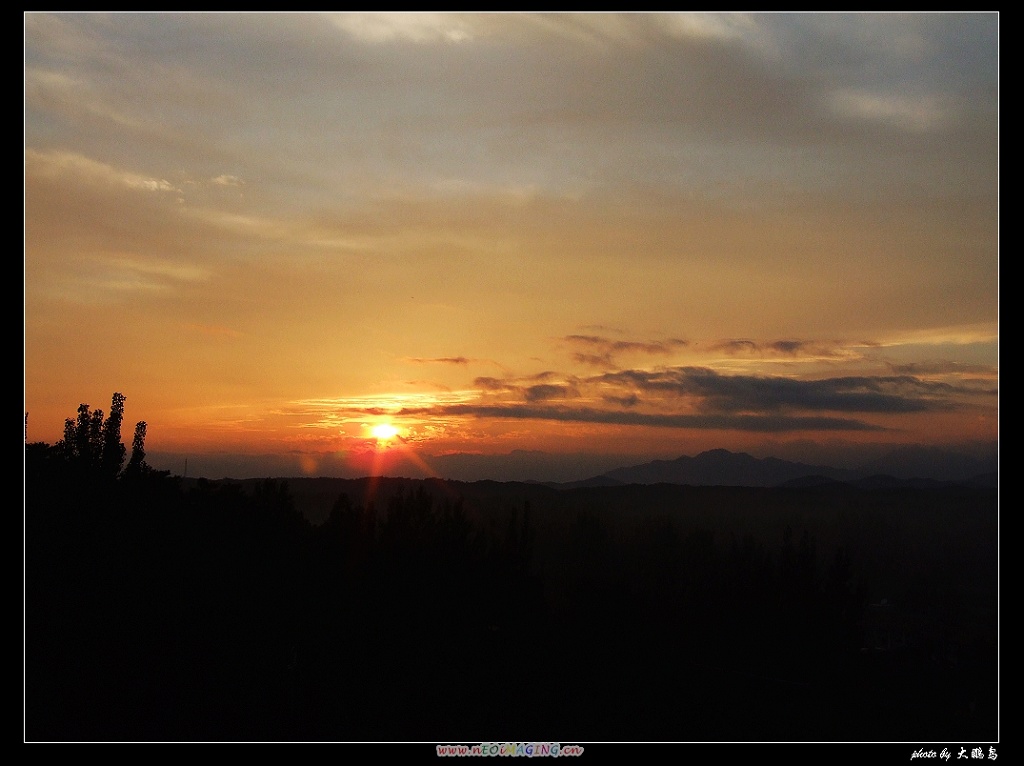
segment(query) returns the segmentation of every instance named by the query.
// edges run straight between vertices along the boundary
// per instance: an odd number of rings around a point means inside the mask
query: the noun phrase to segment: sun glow
[[[380,442],[387,442],[394,438],[398,435],[398,430],[392,423],[380,423],[375,425],[371,429],[371,434]]]

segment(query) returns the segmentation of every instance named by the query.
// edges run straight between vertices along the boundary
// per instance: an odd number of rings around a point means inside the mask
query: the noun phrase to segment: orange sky
[[[860,445],[993,443],[998,437],[998,14],[26,14],[25,18],[25,403],[30,441],[56,441],[80,402],[107,410],[114,390],[126,394],[126,421],[147,420],[151,463],[191,475],[355,475],[403,455],[421,470],[452,473],[460,455],[562,456],[562,474],[721,447],[782,455]],[[392,422],[398,435],[378,441],[370,428]],[[543,471],[541,460],[505,473]]]

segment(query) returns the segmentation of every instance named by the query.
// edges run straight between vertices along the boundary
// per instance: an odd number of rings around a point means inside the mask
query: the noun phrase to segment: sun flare
[[[371,429],[371,433],[378,441],[385,442],[389,441],[398,435],[398,430],[392,423],[380,423],[375,425]]]

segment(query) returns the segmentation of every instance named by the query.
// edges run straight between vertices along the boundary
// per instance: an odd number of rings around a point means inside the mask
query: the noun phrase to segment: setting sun
[[[381,423],[372,427],[371,434],[379,441],[389,441],[398,435],[398,430],[392,423]]]

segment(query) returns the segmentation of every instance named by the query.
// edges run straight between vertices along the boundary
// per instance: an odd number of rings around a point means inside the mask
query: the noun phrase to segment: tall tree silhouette
[[[82,402],[78,409],[77,420],[73,427],[74,456],[83,464],[90,464],[92,455],[91,426],[94,420],[88,404]],[[102,422],[102,412],[97,410],[100,416]],[[66,422],[65,433],[68,429],[68,422]]]
[[[147,422],[141,421],[136,424],[132,442],[132,450],[126,472],[130,474],[135,474],[145,472],[148,467],[145,461],[145,448],[144,444],[147,430]]]
[[[115,392],[112,396],[111,408],[110,413],[103,425],[102,432],[103,443],[101,457],[101,467],[103,472],[109,476],[116,477],[120,472],[125,458],[126,450],[121,440],[121,427],[123,419],[125,396],[119,392]]]
[[[56,453],[86,475],[92,475],[115,479],[120,475],[127,450],[121,439],[121,429],[123,421],[125,397],[121,392],[115,392],[112,396],[110,415],[104,419],[104,413],[102,409],[91,410],[86,403],[79,404],[76,419],[69,418],[65,420],[64,437],[56,446]]]

